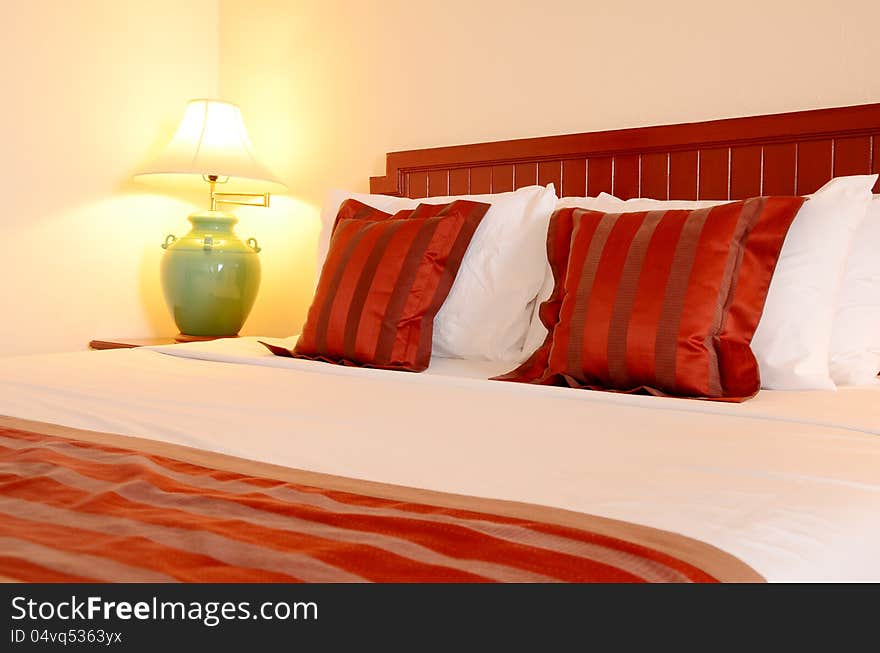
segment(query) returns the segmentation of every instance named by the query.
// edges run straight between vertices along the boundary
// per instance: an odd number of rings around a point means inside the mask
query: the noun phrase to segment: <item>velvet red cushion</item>
[[[761,315],[769,286],[788,228],[804,200],[799,197],[763,197],[697,210],[677,210],[611,214],[575,208],[560,209],[553,214],[548,234],[548,255],[556,283],[552,294],[539,313],[549,332],[544,344],[519,368],[498,378],[504,380],[630,392],[645,391],[654,394],[740,401],[756,394],[760,386],[759,368],[749,345]]]
[[[296,357],[353,365],[412,371],[425,370],[430,361],[434,317],[446,299],[475,230],[489,208],[488,204],[462,200],[443,205],[422,204],[415,208],[391,215],[351,199],[343,203],[338,213],[328,252],[302,334],[291,354]]]

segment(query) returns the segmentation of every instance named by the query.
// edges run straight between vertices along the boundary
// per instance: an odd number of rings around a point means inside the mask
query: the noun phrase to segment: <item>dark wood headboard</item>
[[[371,192],[416,198],[440,195],[501,192],[528,185],[554,183],[560,196],[597,195],[603,191],[625,198],[648,197],[663,199],[736,199],[765,194],[804,194],[813,192],[834,176],[880,172],[880,104],[866,105],[683,124],[575,134],[396,152],[387,155],[386,176],[371,178]]]

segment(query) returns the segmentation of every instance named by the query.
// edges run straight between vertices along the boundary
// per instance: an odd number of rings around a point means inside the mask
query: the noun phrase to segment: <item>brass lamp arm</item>
[[[270,193],[232,193],[211,191],[211,210],[216,212],[218,203],[240,205],[245,206],[270,207]],[[224,199],[226,198],[247,198],[245,199]]]
[[[215,190],[216,184],[220,183],[223,184],[227,182],[230,177],[223,177],[222,179],[217,175],[203,175],[203,179],[209,183],[210,191],[210,202],[212,211],[216,211],[218,203],[232,204],[245,206],[270,207],[270,193],[242,193],[220,192]],[[245,200],[237,199],[222,199],[225,198],[250,198]]]

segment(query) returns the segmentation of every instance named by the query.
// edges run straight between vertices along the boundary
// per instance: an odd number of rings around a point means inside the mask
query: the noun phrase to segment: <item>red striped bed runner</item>
[[[438,498],[436,503],[393,498],[395,486],[382,486],[336,477],[344,488],[357,488],[360,482],[370,494],[298,482],[283,478],[298,472],[200,451],[198,459],[217,459],[218,467],[186,461],[187,448],[153,442],[151,448],[178,454],[172,457],[128,447],[146,441],[103,434],[103,443],[80,440],[84,432],[68,430],[78,438],[57,436],[62,427],[46,425],[48,433],[0,425],[0,577],[29,582],[367,582],[713,582],[717,580],[760,580],[752,570],[727,554],[684,537],[686,556],[671,555],[663,537],[682,537],[647,528],[655,547],[606,534],[610,520],[601,520],[601,530],[583,528],[450,506],[457,496],[400,488],[403,497]],[[472,499],[466,506],[520,505]],[[244,463],[249,474],[228,470],[230,460]],[[695,557],[694,550],[708,560],[699,567],[681,557]],[[115,437],[127,447],[107,445]],[[303,472],[306,480],[321,477]]]

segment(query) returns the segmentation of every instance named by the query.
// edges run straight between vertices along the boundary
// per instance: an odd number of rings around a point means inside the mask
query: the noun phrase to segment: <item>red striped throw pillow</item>
[[[762,197],[696,210],[668,210],[615,214],[575,208],[559,209],[552,215],[548,236],[548,255],[555,279],[554,291],[539,313],[549,332],[544,344],[516,370],[497,378],[502,380],[661,395],[741,401],[756,394],[760,386],[759,370],[750,346],[785,236],[804,199],[799,197]]]
[[[489,208],[488,204],[462,200],[443,205],[422,204],[412,210],[405,210],[391,215],[352,199],[343,203],[338,213],[328,252],[302,334],[291,354],[296,357],[351,365],[422,372],[430,362],[434,317],[446,299],[475,230]]]

